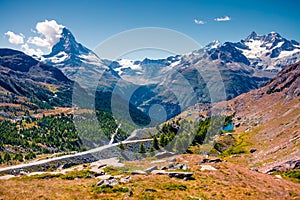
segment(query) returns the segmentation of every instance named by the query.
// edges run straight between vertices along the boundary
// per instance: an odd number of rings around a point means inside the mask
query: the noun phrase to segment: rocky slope
[[[14,107],[15,104],[19,104],[23,105],[29,109],[48,108],[52,106],[71,106],[71,93],[73,82],[64,75],[59,69],[42,63],[25,54],[22,52],[10,49],[0,49],[0,69],[1,73],[0,75],[1,107],[2,109]]]
[[[267,83],[264,87],[239,96],[229,101],[217,104],[215,108],[223,107],[226,114],[231,114],[235,113],[234,121],[236,126],[237,137],[245,142],[244,150],[255,149],[253,153],[242,154],[232,158],[234,161],[244,163],[250,167],[257,167],[264,172],[268,172],[277,166],[286,165],[286,169],[291,169],[299,165],[300,159],[300,152],[299,148],[300,142],[300,109],[299,105],[300,95],[299,89],[300,85],[300,61],[298,63],[285,67],[278,75]]]

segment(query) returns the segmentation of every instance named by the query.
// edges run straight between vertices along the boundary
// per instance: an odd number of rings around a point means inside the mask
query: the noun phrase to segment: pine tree
[[[152,143],[153,148],[157,150],[159,149],[159,145],[158,140],[156,136],[154,136]]]
[[[23,155],[19,153],[14,156],[14,160],[16,160],[22,162],[23,162]]]
[[[143,144],[141,143],[139,147],[139,153],[146,153],[146,151]]]
[[[159,142],[160,146],[165,146],[166,141],[165,134],[161,134],[160,137],[160,138]]]
[[[7,153],[5,153],[4,156],[4,161],[7,162],[11,160],[11,156]]]

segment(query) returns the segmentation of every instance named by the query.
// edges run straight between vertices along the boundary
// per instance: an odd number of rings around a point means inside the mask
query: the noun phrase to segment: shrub
[[[26,177],[24,178],[29,179],[44,179],[57,178],[61,175],[60,174],[56,174],[42,173],[44,174],[39,174]]]
[[[119,149],[124,150],[125,150],[125,148],[122,142],[120,142],[119,146],[118,144]]]
[[[171,184],[167,185],[164,187],[165,189],[170,191],[173,190],[186,190],[187,188],[188,187],[184,184]]]
[[[26,160],[30,160],[36,158],[36,157],[35,153],[31,152],[27,154],[26,153],[25,158]]]
[[[60,176],[61,179],[70,180],[74,180],[76,178],[86,178],[95,174],[96,173],[88,170],[84,170],[82,171],[75,171],[69,172],[65,174]]]
[[[289,179],[295,182],[296,182],[300,183],[300,171],[299,169],[297,170],[298,169],[294,170],[286,171],[282,172],[281,176],[282,175],[284,177]]]
[[[126,187],[112,187],[107,185],[103,185],[101,186],[93,186],[92,191],[92,192],[97,193],[113,193],[120,192],[124,193],[129,192],[129,189]]]

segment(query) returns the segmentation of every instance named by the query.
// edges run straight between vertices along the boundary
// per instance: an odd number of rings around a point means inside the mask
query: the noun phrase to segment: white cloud
[[[195,19],[194,19],[194,23],[203,25],[203,24],[207,23],[201,20]]]
[[[45,47],[49,48],[50,47],[50,43],[45,39],[38,37],[30,37],[27,42],[31,44],[33,44],[40,47]]]
[[[26,54],[30,55],[34,55],[39,57],[43,55],[44,54],[42,50],[38,48],[39,49],[36,49],[30,48],[28,44],[26,43],[22,45],[21,48]]]
[[[4,34],[10,37],[9,38],[8,41],[13,44],[19,45],[20,44],[24,44],[24,39],[25,37],[22,33],[18,34],[15,33],[11,31],[8,31]]]
[[[213,20],[220,22],[225,21],[229,21],[232,19],[228,16],[223,17],[216,18]]]
[[[62,28],[63,30],[64,26],[59,24],[54,20],[49,20],[51,21],[46,20],[43,22],[38,22],[36,25],[36,32],[41,35],[40,36],[30,37],[27,42],[31,44],[33,44],[40,47],[45,47],[49,49],[51,49],[53,45],[57,43],[59,40],[61,36]]]
[[[33,56],[34,55],[39,57],[46,53],[42,52],[44,51],[51,50],[53,46],[54,45],[58,42],[61,36],[62,30],[64,27],[63,25],[59,24],[54,20],[45,20],[45,21],[37,23],[35,29],[31,29],[32,34],[36,35],[38,36],[32,36],[28,38],[26,42],[24,42],[25,37],[22,33],[18,34],[14,33],[10,31],[6,32],[5,35],[9,36],[8,41],[13,44],[20,45],[22,50],[23,51],[27,54]]]

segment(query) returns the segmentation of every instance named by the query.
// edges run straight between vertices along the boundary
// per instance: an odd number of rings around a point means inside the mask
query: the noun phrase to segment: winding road
[[[120,123],[113,134],[112,133],[111,139],[109,143],[109,144],[113,144],[114,138],[116,134],[117,134],[119,129],[121,126],[121,125]]]

